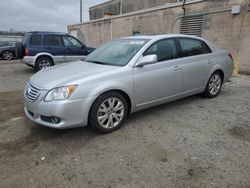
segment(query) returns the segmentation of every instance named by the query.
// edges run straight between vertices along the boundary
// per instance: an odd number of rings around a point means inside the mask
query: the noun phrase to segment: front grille
[[[28,100],[29,99],[30,101],[34,101],[39,97],[41,90],[35,87],[30,84],[28,84],[26,90],[25,94]]]

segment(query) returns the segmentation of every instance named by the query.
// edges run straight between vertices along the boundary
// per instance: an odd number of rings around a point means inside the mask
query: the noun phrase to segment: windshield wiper
[[[106,63],[99,61],[84,61],[87,62],[98,64],[106,65],[108,63]]]
[[[93,63],[98,64],[104,65],[117,66],[121,66],[123,65],[118,65],[111,63],[104,62],[98,61],[94,61],[88,60],[86,61],[85,59],[85,62]]]

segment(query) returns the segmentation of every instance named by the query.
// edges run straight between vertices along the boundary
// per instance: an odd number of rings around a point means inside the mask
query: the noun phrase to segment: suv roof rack
[[[50,33],[55,34],[68,35],[67,33],[60,32],[46,31],[31,31],[27,33],[32,33],[30,34],[35,33],[42,33],[40,34],[45,33]]]

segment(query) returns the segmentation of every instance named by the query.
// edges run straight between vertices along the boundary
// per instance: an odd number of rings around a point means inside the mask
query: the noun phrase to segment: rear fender
[[[54,58],[52,54],[43,52],[44,53],[39,53],[35,55],[32,63],[34,66],[38,58],[42,56],[46,56],[50,57],[53,61],[54,63]]]
[[[224,71],[222,66],[220,65],[215,65],[211,70],[208,77],[206,81],[206,85],[207,84],[209,80],[213,73],[217,71],[221,71],[223,74],[223,78],[225,75],[225,71]],[[225,79],[224,78],[223,83],[225,83]]]

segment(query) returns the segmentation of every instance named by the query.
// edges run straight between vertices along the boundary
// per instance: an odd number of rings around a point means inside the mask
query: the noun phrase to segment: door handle
[[[212,60],[208,60],[207,63],[208,64],[212,64],[214,62]]]
[[[177,66],[176,65],[173,69],[174,71],[178,71],[182,69],[181,67]]]

